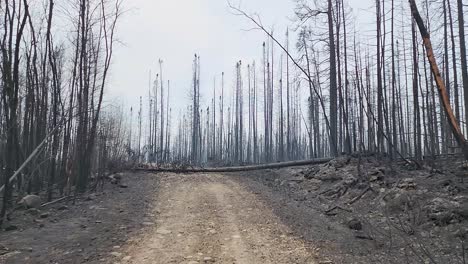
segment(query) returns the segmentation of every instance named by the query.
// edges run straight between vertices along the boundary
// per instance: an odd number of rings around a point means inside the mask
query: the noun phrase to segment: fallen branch
[[[226,172],[231,172],[248,171],[270,169],[275,169],[279,168],[299,166],[312,165],[323,164],[332,160],[329,158],[322,158],[320,159],[308,160],[294,161],[274,163],[257,165],[242,166],[230,167],[206,168],[177,169],[171,168],[138,168],[133,170],[135,171],[158,172],[188,173],[203,173]]]
[[[341,206],[337,205],[336,205],[332,207],[331,208],[326,210],[325,213],[325,214],[329,214],[331,212],[336,209],[340,209],[344,211],[349,212],[351,213],[352,211],[351,209],[345,208]]]
[[[70,198],[70,196],[65,196],[63,197],[53,201],[42,204],[41,207],[46,207],[46,206],[54,204],[62,201],[68,199],[66,198]]]
[[[372,189],[369,185],[366,189],[357,196],[350,200],[348,203],[350,205],[354,203],[363,197],[366,193]]]

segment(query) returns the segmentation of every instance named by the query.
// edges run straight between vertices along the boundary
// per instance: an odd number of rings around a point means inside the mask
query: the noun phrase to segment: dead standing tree
[[[85,192],[91,172],[91,161],[96,139],[97,129],[103,98],[106,81],[111,62],[113,51],[115,28],[119,17],[121,13],[120,9],[121,1],[117,0],[112,10],[107,10],[109,4],[103,0],[96,4],[98,12],[93,12],[90,6],[90,1],[86,0],[81,0],[79,10],[79,38],[76,40],[81,44],[76,46],[79,50],[78,69],[78,104],[79,118],[76,138],[77,142],[76,156],[78,157],[76,164],[77,170],[77,187],[80,192]],[[99,91],[95,99],[94,95],[95,91]],[[95,58],[90,61],[91,55]]]
[[[326,109],[324,101],[321,94],[316,86],[316,82],[313,81],[314,77],[303,67],[299,63],[292,55],[284,45],[282,44],[263,26],[259,17],[255,17],[246,13],[246,12],[228,2],[229,6],[233,11],[235,15],[239,15],[244,17],[251,21],[254,24],[270,38],[275,43],[279,46],[282,51],[286,53],[287,57],[291,60],[298,70],[306,76],[306,80],[310,83],[310,90],[311,96],[317,96],[319,100],[321,108],[323,112],[324,117],[326,126],[330,137],[330,149],[332,154],[337,153],[336,141],[333,136],[334,134],[336,137],[336,132],[337,126],[332,124],[326,113]],[[312,14],[308,14],[307,16],[322,14],[328,14],[327,11],[317,11]],[[331,107],[330,115],[334,114],[336,118],[337,107]],[[331,91],[333,96],[337,95],[337,90]],[[265,138],[265,148],[267,148],[267,143],[269,140]],[[333,74],[333,69],[329,75],[332,76]],[[331,90],[335,89],[331,84]],[[336,103],[336,96],[333,101]],[[267,130],[264,134],[268,135]],[[330,21],[333,22],[333,19]],[[334,55],[330,55],[331,57]],[[336,74],[336,68],[335,71]],[[336,75],[335,78],[336,81]]]
[[[14,172],[17,167],[18,161],[17,159],[19,127],[18,118],[20,83],[19,69],[20,65],[20,60],[21,42],[29,14],[29,8],[28,1],[24,0],[17,3],[12,3],[7,2],[0,7],[2,11],[3,15],[2,19],[3,23],[2,36],[0,37],[1,61],[2,93],[1,95],[5,125],[6,141],[3,155],[4,159],[4,167],[3,171],[5,188],[3,199],[3,205],[0,214],[0,218],[5,217],[6,209],[11,197],[11,189],[9,181]]]
[[[201,136],[199,103],[200,97],[200,57],[195,54],[193,65],[193,88],[192,101],[193,105],[192,107],[193,111],[192,116],[192,125],[191,146],[191,160],[192,164],[198,164],[200,160]]]
[[[455,137],[463,152],[466,159],[468,159],[468,145],[464,136],[461,131],[459,123],[454,114],[451,106],[446,87],[435,58],[429,34],[415,2],[415,0],[409,0],[410,5],[413,17],[419,29],[420,33],[422,37],[426,52],[427,57],[431,67],[431,71],[435,79],[439,93],[443,106],[443,108],[449,122],[450,127]]]
[[[1,96],[0,141],[1,148],[0,159],[2,180],[0,190],[4,194],[3,215],[11,204],[12,191],[16,191],[20,196],[25,193],[46,194],[48,200],[52,200],[57,188],[61,196],[68,185],[68,195],[79,182],[85,190],[87,186],[82,180],[87,179],[97,164],[91,161],[100,151],[93,145],[107,147],[108,137],[97,137],[97,131],[101,131],[100,115],[106,78],[110,65],[116,22],[120,14],[120,0],[89,0],[61,3],[71,9],[70,24],[64,23],[72,32],[71,43],[60,39],[60,34],[54,34],[57,22],[53,0],[35,2],[31,1],[0,1],[0,77]]]
[[[466,128],[465,132],[468,133],[468,67],[466,47],[465,32],[464,16],[463,5],[462,0],[457,0],[458,14],[459,35],[460,37],[460,52],[462,71],[462,78],[464,94],[465,112],[465,122]]]

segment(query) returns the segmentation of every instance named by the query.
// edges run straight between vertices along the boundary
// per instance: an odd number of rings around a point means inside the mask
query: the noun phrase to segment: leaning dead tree
[[[468,160],[468,145],[466,140],[462,132],[458,121],[455,116],[451,106],[446,87],[435,58],[429,33],[426,28],[423,20],[416,5],[415,0],[409,0],[410,5],[412,13],[421,34],[425,48],[428,59],[431,66],[431,71],[434,77],[441,99],[443,106],[443,108],[448,120],[452,131],[458,143],[462,149],[464,153],[466,159]]]

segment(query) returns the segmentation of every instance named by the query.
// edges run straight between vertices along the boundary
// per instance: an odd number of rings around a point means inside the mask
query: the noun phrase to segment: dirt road
[[[153,227],[140,237],[124,247],[122,263],[275,263],[317,263],[313,247],[294,235],[271,210],[268,206],[258,199],[257,195],[245,189],[236,182],[225,176],[214,174],[198,174],[184,175],[168,174],[160,178],[160,185],[153,211],[154,222],[150,221],[145,224]]]
[[[448,225],[445,229],[424,225],[430,238],[422,240],[412,233],[405,235],[391,225],[377,206],[382,206],[380,195],[388,193],[373,192],[353,205],[351,209],[349,204],[328,214],[326,210],[341,201],[319,194],[341,185],[345,178],[337,183],[301,176],[302,168],[286,168],[281,170],[268,170],[219,174],[123,173],[123,185],[107,183],[104,188],[37,210],[18,210],[11,215],[11,219],[0,233],[0,264],[85,263],[99,264],[192,263],[298,263],[337,264],[378,263],[426,263],[425,257],[435,258],[426,252],[435,252],[438,260],[430,263],[464,263],[461,249],[457,245],[458,233],[450,231],[457,227],[466,228],[465,221]],[[418,192],[424,187],[428,177],[422,174],[416,190],[403,190],[398,185],[391,190],[403,193]],[[359,195],[363,189],[350,189],[341,203]],[[334,175],[351,175],[345,171],[338,171]],[[349,225],[357,222],[361,223],[360,228]],[[333,169],[333,165],[326,165],[323,170]],[[461,191],[468,188],[457,184]],[[432,232],[445,233],[436,237]],[[415,246],[423,245],[419,251]],[[427,251],[427,247],[438,250]],[[370,161],[367,166],[375,166]],[[465,197],[462,192],[457,197]]]

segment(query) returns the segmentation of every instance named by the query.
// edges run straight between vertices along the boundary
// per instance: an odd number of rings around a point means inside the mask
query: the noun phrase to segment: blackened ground
[[[287,168],[278,170],[258,171],[229,174],[230,177],[255,193],[270,205],[278,217],[298,235],[320,248],[321,254],[330,258],[336,263],[466,263],[468,258],[468,173],[466,165],[462,161],[449,159],[422,170],[403,164],[380,161],[372,157],[364,157],[360,160],[356,158],[344,157],[320,166]]]
[[[127,188],[107,183],[103,192],[79,197],[74,205],[70,202],[54,204],[38,212],[24,210],[16,212],[10,225],[19,229],[0,232],[0,263],[254,263],[446,263],[466,263],[467,245],[464,241],[468,232],[468,181],[465,167],[457,160],[448,161],[434,169],[427,168],[420,170],[400,164],[382,162],[371,157],[360,159],[344,157],[319,166],[220,174],[125,173],[122,178]]]
[[[138,174],[124,174],[124,182],[129,188],[124,188],[108,183],[105,187],[104,191],[78,198],[74,204],[71,202],[54,204],[44,209],[37,215],[33,215],[28,211],[18,211],[13,214],[13,221],[8,224],[19,228],[15,231],[0,231],[0,263],[103,263],[107,262],[112,252],[119,252],[119,248],[133,238],[144,232],[149,227],[144,225],[146,219],[151,219],[155,216],[149,211],[153,207],[155,195],[158,185],[158,178],[136,173]],[[48,214],[46,218],[40,218],[43,213]]]

